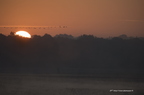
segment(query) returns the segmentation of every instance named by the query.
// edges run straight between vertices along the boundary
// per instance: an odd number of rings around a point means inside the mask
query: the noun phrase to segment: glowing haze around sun
[[[24,31],[18,31],[14,34],[16,35],[27,38],[31,38],[31,36],[28,32]]]

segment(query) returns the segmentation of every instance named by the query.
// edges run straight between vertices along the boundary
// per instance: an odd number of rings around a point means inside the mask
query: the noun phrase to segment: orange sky
[[[37,34],[42,35],[46,33],[53,35],[62,33],[71,34],[75,36],[77,36],[83,34],[93,34],[98,37],[118,36],[122,34],[126,34],[129,36],[144,36],[144,0],[0,0],[0,26],[54,26],[65,25],[69,27],[66,29],[62,29],[40,30],[36,30],[28,29],[30,30],[25,29],[31,34]],[[6,34],[10,32],[11,30],[9,29],[4,29],[0,28],[0,33]]]

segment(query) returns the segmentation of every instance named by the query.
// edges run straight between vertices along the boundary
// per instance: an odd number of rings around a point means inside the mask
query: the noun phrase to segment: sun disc
[[[31,36],[28,32],[24,31],[18,31],[14,34],[16,35],[27,38],[31,38]]]

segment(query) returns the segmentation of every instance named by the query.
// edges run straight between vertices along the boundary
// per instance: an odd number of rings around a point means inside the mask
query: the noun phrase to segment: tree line
[[[60,34],[53,37],[51,35],[47,34],[46,34],[42,36],[37,35],[33,35],[32,38],[24,38],[19,36],[15,36],[12,32],[10,35],[6,36],[2,34],[0,34],[0,72],[3,73],[7,72],[10,73],[51,73],[62,74],[69,73],[73,74],[77,73],[84,74],[90,74],[110,72],[114,73],[119,72],[142,73],[144,72],[143,67],[144,69],[144,40],[143,40],[139,38],[123,39],[119,37],[114,37],[110,39],[99,38],[92,35],[82,35],[76,38],[70,35],[64,34]]]

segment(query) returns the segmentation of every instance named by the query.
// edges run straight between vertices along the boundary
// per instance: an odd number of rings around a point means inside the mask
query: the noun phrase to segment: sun
[[[14,34],[16,35],[27,38],[31,38],[31,36],[28,32],[24,31],[18,31]]]

